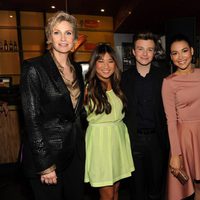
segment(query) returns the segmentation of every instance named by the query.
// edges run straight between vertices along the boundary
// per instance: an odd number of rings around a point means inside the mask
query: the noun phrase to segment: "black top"
[[[124,122],[126,123],[128,130],[132,147],[134,152],[134,145],[137,144],[138,136],[138,125],[142,123],[142,126],[148,124],[145,122],[141,122],[142,117],[138,117],[138,110],[141,110],[140,113],[145,112],[145,117],[146,121],[150,121],[151,126],[152,124],[150,118],[155,124],[155,133],[158,137],[160,141],[160,145],[168,150],[168,144],[167,125],[162,100],[161,91],[163,79],[165,77],[168,75],[168,71],[166,71],[164,67],[154,66],[152,63],[151,67],[150,72],[145,78],[139,76],[135,66],[129,67],[131,68],[123,72],[121,82],[121,87],[126,97],[127,102],[127,106],[125,109],[125,115]],[[140,106],[138,106],[138,99],[143,100],[143,98],[149,100],[148,103],[144,103]],[[150,114],[151,110],[153,110],[154,117]],[[140,81],[145,84],[142,86],[140,83]],[[143,80],[138,80],[138,75],[141,79]],[[152,89],[152,94],[150,93]],[[146,93],[141,93],[144,91]],[[140,92],[136,92],[139,90]],[[149,110],[148,105],[150,108]],[[144,114],[141,115],[144,116]]]
[[[141,76],[135,68],[136,72],[135,75],[135,93],[137,105],[136,109],[137,125],[137,129],[151,129],[155,128],[155,117],[154,113],[153,96],[153,79],[152,74],[150,69],[150,71],[145,77]]]

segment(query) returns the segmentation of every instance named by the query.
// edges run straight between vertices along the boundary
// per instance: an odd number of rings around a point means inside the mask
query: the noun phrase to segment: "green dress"
[[[112,110],[110,114],[103,113],[96,115],[94,112],[89,114],[87,118],[89,125],[86,132],[86,153],[85,176],[84,180],[87,184],[88,182],[94,187],[100,187],[112,185],[121,179],[131,176],[131,172],[134,171],[134,166],[132,157],[129,137],[126,125],[123,122],[124,113],[122,113],[122,103],[120,99],[115,94],[112,89],[106,93],[109,101],[112,107]]]

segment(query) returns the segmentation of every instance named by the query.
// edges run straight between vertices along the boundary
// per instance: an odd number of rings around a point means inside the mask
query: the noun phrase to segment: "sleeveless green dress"
[[[123,106],[121,100],[115,94],[112,89],[106,93],[109,101],[112,107],[112,110],[110,114],[103,113],[96,115],[94,112],[89,114],[87,118],[89,125],[86,132],[86,155],[85,172],[85,176],[84,180],[87,184],[88,182],[94,187],[100,187],[112,185],[121,179],[131,176],[131,172],[135,170],[133,162],[129,137],[126,125],[123,122],[124,113],[122,113],[122,108]]]

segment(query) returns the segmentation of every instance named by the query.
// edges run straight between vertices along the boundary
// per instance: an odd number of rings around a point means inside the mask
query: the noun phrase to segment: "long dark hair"
[[[94,110],[96,114],[100,114],[104,112],[105,111],[106,115],[110,113],[112,108],[111,105],[108,100],[106,93],[106,88],[104,87],[104,83],[100,80],[96,74],[96,62],[106,53],[107,53],[111,56],[114,61],[116,65],[115,70],[111,77],[110,76],[111,84],[112,88],[115,94],[122,100],[123,106],[124,108],[125,104],[125,98],[120,88],[121,72],[118,59],[116,53],[111,46],[105,44],[101,44],[96,47],[91,56],[91,58],[88,71],[85,77],[86,79],[86,89],[85,100],[85,104],[88,105],[89,112],[94,112]]]

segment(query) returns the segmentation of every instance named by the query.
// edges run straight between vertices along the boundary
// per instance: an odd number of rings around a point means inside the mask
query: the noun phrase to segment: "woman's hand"
[[[182,156],[180,155],[174,155],[176,156],[172,156],[170,160],[170,164],[171,172],[174,176],[178,176],[177,175],[179,171],[182,167]]]
[[[49,185],[53,184],[57,184],[57,178],[55,170],[51,172],[43,175],[41,175],[41,182],[44,183],[48,184]]]

